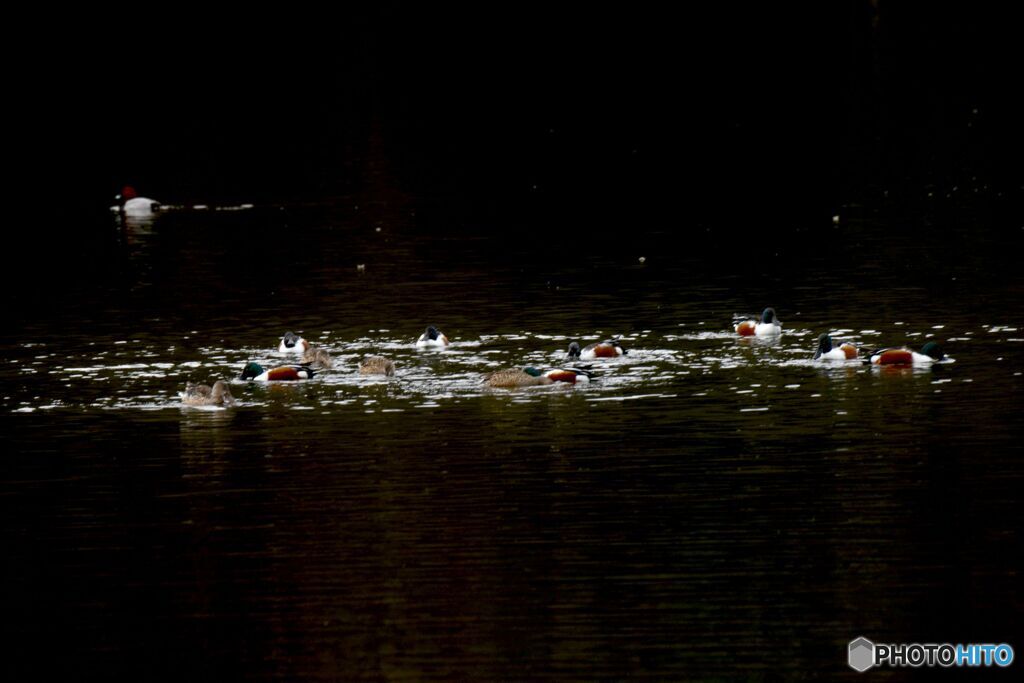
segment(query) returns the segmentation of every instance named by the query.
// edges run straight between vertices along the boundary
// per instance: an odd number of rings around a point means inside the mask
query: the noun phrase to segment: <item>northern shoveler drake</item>
[[[735,326],[735,332],[741,336],[775,336],[781,334],[781,324],[777,319],[774,309],[769,307],[763,311],[760,322],[752,319],[742,321]]]
[[[392,360],[382,356],[368,356],[362,360],[359,366],[359,373],[362,375],[378,375],[393,376],[395,373],[395,364]]]
[[[543,375],[556,382],[562,382],[570,384],[586,383],[591,381],[591,373],[586,371],[574,368],[556,368],[544,372]]]
[[[528,367],[521,369],[507,369],[494,372],[484,377],[484,382],[487,386],[501,388],[513,388],[551,384],[554,380],[535,368]]]
[[[428,326],[423,334],[421,334],[416,343],[417,348],[437,348],[441,349],[446,348],[449,344],[449,339],[434,326]]]
[[[282,337],[278,349],[279,353],[293,353],[302,354],[306,352],[311,346],[308,341],[288,330]]]
[[[329,354],[324,348],[317,346],[311,346],[305,350],[300,361],[304,365],[310,365],[315,368],[323,370],[332,368],[332,360]]]
[[[227,384],[221,380],[217,380],[212,387],[206,385],[187,383],[185,390],[181,395],[183,404],[193,406],[221,405],[226,406],[233,405],[235,401]]]
[[[617,357],[626,354],[627,350],[618,342],[610,340],[600,342],[591,344],[581,349],[580,345],[575,341],[570,343],[567,358],[571,360],[588,360],[599,358]]]
[[[138,196],[136,190],[130,186],[125,186],[119,194],[115,196],[116,205],[111,207],[111,210],[120,213],[125,216],[132,217],[146,217],[158,212],[161,208],[161,204],[154,200],[144,197]]]
[[[874,352],[870,357],[870,363],[874,365],[914,366],[929,365],[944,359],[945,355],[936,342],[928,342],[922,348],[920,352],[913,351],[905,347],[884,349]]]
[[[266,381],[294,381],[308,379],[312,378],[315,373],[311,368],[303,366],[284,366],[266,370],[259,364],[255,362],[250,362],[244,368],[240,378],[243,380]]]
[[[814,356],[814,360],[849,360],[858,358],[858,349],[852,343],[844,342],[837,346],[833,346],[833,341],[829,335],[822,333],[818,339],[818,346]]]

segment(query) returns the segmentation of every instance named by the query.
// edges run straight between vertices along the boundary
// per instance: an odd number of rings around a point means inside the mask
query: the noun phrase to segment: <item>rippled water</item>
[[[581,225],[547,235],[452,224],[409,198],[389,196],[367,202],[226,212],[182,211],[104,235],[25,312],[23,323],[5,337],[0,406],[6,443],[1,484],[9,641],[33,656],[8,663],[16,679],[41,670],[133,676],[433,679],[655,678],[659,679],[830,678],[845,672],[845,645],[858,634],[894,642],[1009,641],[1020,635],[1021,369],[1024,365],[1023,279],[1010,267],[1022,241],[973,227],[971,240],[948,235],[928,245],[880,220],[853,220],[842,249],[798,228],[745,243],[723,228],[650,226],[613,242],[586,242]],[[594,382],[503,391],[482,386],[485,373],[507,367],[563,365],[567,343],[615,337],[630,350],[621,358],[589,362]],[[874,347],[939,341],[955,361],[913,371],[811,361],[818,333]],[[336,366],[307,382],[267,386],[236,380],[245,362],[278,363],[277,338],[290,329],[331,351]],[[237,406],[227,409],[183,408],[177,396],[186,383],[230,379]],[[740,339],[730,332],[734,315],[755,314],[768,304],[776,307],[786,332],[777,340]],[[357,362],[367,354],[386,354],[398,364],[394,378],[360,377]],[[412,343],[427,324],[436,324],[454,342],[445,352],[417,351]]]

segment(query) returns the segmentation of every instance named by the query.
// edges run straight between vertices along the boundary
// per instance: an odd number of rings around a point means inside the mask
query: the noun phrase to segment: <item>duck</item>
[[[591,381],[593,375],[589,372],[575,368],[554,368],[544,372],[543,375],[555,382],[562,382],[570,384],[587,383]]]
[[[781,324],[776,317],[775,310],[770,307],[763,310],[760,321],[752,319],[742,321],[735,326],[735,332],[741,336],[775,336],[781,334]]]
[[[189,383],[181,395],[183,404],[193,406],[221,405],[226,406],[233,405],[235,401],[227,384],[221,380],[217,380],[212,387],[206,385]]]
[[[502,388],[513,388],[551,384],[554,380],[532,366],[520,369],[518,368],[501,370],[491,373],[484,378],[484,384],[491,387]]]
[[[827,333],[822,333],[818,339],[818,346],[814,356],[814,360],[849,360],[858,358],[858,351],[857,347],[850,343],[844,342],[837,346],[833,346],[833,342],[831,338]]]
[[[311,368],[304,366],[283,366],[266,370],[259,364],[255,362],[248,362],[243,370],[240,379],[263,382],[268,381],[293,381],[311,379],[315,373]]]
[[[110,208],[112,211],[116,211],[127,217],[148,217],[160,211],[162,205],[158,201],[148,198],[138,196],[136,190],[130,186],[126,186],[122,188],[121,193],[115,196],[116,205]]]
[[[281,353],[294,353],[303,354],[311,347],[310,342],[288,330],[281,338],[278,350]]]
[[[434,348],[441,349],[446,348],[449,344],[448,338],[434,326],[428,326],[423,334],[422,333],[416,342],[417,348]]]
[[[317,369],[322,370],[330,369],[332,366],[332,359],[328,352],[323,348],[319,346],[311,346],[303,352],[301,360],[301,365],[309,365]]]
[[[395,373],[395,364],[392,360],[382,356],[368,356],[361,361],[359,365],[359,373],[362,375],[378,375],[393,376]]]
[[[616,357],[627,354],[627,350],[618,342],[611,340],[604,341],[591,344],[581,349],[580,344],[574,341],[569,345],[567,358],[571,360],[590,360],[596,358],[601,358]]]
[[[928,342],[922,347],[920,353],[904,347],[900,348],[889,348],[876,351],[870,355],[870,361],[872,365],[884,366],[888,365],[899,366],[926,366],[940,361],[947,357],[936,342]]]

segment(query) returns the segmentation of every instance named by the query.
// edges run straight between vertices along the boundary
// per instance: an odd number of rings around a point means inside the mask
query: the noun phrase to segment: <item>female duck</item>
[[[528,367],[521,369],[507,369],[494,372],[484,377],[484,382],[487,386],[499,388],[513,388],[551,384],[553,380],[535,368]]]
[[[395,363],[391,360],[382,356],[368,356],[362,360],[359,366],[359,373],[362,375],[376,375],[393,376],[395,373]]]
[[[306,352],[311,346],[308,341],[288,330],[282,337],[278,349],[279,353],[291,353],[302,354]]]
[[[575,341],[570,343],[567,356],[569,360],[591,360],[597,358],[603,358],[616,357],[627,354],[627,350],[618,342],[610,340],[600,342],[591,344],[581,349],[580,345]]]
[[[522,369],[508,369],[495,372],[485,377],[484,383],[491,387],[510,388],[545,385],[557,382],[572,384],[590,382],[590,374],[581,370],[574,369],[558,368],[542,372],[532,367],[527,367]]]
[[[304,351],[300,364],[309,365],[319,370],[324,370],[332,368],[332,360],[329,354],[324,348],[317,346],[311,346]]]
[[[870,364],[882,366],[888,365],[899,366],[927,366],[944,359],[945,355],[936,342],[928,342],[922,348],[920,352],[913,351],[905,347],[884,349],[874,352],[870,357]]]
[[[279,381],[293,381],[309,379],[313,377],[315,373],[311,368],[303,366],[284,366],[266,370],[259,364],[255,362],[250,362],[244,368],[240,378],[244,380],[251,380],[260,382]]]
[[[858,350],[852,343],[844,342],[837,346],[834,346],[831,337],[827,334],[822,333],[818,339],[818,346],[814,356],[814,360],[849,360],[858,358]]]
[[[445,349],[449,344],[449,339],[434,326],[428,326],[423,334],[421,334],[416,343],[416,347],[422,349]]]
[[[233,405],[235,402],[227,384],[223,380],[219,380],[214,383],[213,387],[188,383],[182,395],[182,403],[191,406],[216,406],[220,405],[225,406]]]
[[[760,336],[764,337],[776,336],[781,334],[781,324],[776,317],[776,312],[770,307],[763,310],[760,322],[753,320],[744,320],[735,326],[735,332],[741,336]]]

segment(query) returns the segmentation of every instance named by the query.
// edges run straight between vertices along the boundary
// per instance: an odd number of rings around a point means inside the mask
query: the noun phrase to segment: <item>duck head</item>
[[[288,348],[293,348],[302,338],[290,331],[288,331],[283,335],[281,339],[284,345]]]
[[[921,353],[932,358],[937,361],[941,360],[945,357],[939,345],[935,342],[928,342],[921,348]]]
[[[571,360],[580,358],[581,350],[580,346],[578,342],[572,341],[568,348],[568,353],[567,357]]]
[[[435,326],[428,326],[425,331],[425,335],[427,339],[432,340],[436,340],[441,335]]]
[[[765,309],[762,314],[761,322],[766,324],[770,324],[776,321],[776,314],[773,308],[770,307]]]
[[[245,366],[240,377],[243,380],[250,380],[255,378],[264,373],[264,368],[259,364],[255,362],[248,362]]]
[[[819,336],[817,349],[814,355],[814,359],[817,360],[822,355],[831,351],[832,349],[832,342],[831,337],[826,333],[824,333]]]

